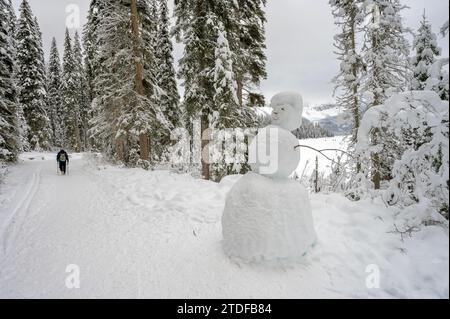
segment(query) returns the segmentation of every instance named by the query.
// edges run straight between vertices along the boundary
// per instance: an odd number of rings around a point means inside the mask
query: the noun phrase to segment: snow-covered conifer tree
[[[65,123],[65,119],[62,108],[61,89],[61,63],[55,37],[52,41],[47,74],[47,108],[54,136],[53,145],[61,148],[64,144],[65,137],[63,127]]]
[[[10,34],[15,35],[17,23],[17,17],[14,8],[12,4],[12,0],[4,0],[4,10],[6,10],[6,14],[7,14],[4,21],[8,21],[9,22],[6,28],[8,28],[8,32],[10,32]],[[15,38],[13,38],[12,42],[15,42]]]
[[[50,149],[51,135],[51,130],[50,121],[47,116],[46,111],[46,88],[45,71],[42,46],[41,36],[36,20],[33,15],[27,0],[23,0],[20,7],[20,17],[18,23],[16,41],[17,39],[17,56],[18,72],[17,77],[20,84],[19,99],[27,125],[27,139],[31,148],[35,150],[44,149]]]
[[[66,139],[65,143],[66,147],[76,151],[80,151],[82,147],[80,129],[80,107],[78,99],[79,89],[78,91],[79,82],[78,84],[79,78],[77,78],[77,72],[75,64],[72,41],[68,29],[66,30],[64,45],[63,65],[62,74],[62,106],[64,117],[64,126]]]
[[[236,119],[239,107],[239,102],[236,87],[236,82],[233,71],[233,57],[227,37],[224,25],[219,20],[216,27],[217,36],[215,52],[214,79],[213,85],[215,92],[213,98],[215,109],[212,115],[211,127],[215,129],[213,132],[219,135],[213,135],[214,142],[212,149],[212,176],[214,180],[219,180],[226,175],[231,168],[226,161],[228,154],[229,159],[233,155],[234,149],[227,149],[228,144],[225,140],[233,137],[227,134],[226,130],[238,126]]]
[[[86,77],[89,87],[89,98],[91,102],[96,95],[94,84],[95,75],[101,70],[99,70],[98,37],[99,25],[102,13],[105,6],[105,0],[91,0],[88,14],[87,21],[83,29],[83,44],[85,56],[85,63]]]
[[[13,35],[12,43],[12,47],[14,55],[14,62],[17,58],[17,43],[16,39],[17,31],[17,19],[15,11],[11,0],[6,1],[6,9],[8,14],[7,21],[7,28],[9,29],[9,33]],[[29,150],[30,148],[28,140],[28,125],[25,118],[22,105],[19,102],[17,105],[17,112],[20,140],[20,150]],[[14,73],[13,80],[17,88],[18,83],[17,76],[18,70],[16,62],[14,65]]]
[[[46,79],[45,58],[42,37],[42,33],[38,22],[37,17],[34,17],[34,23],[35,27],[34,32],[34,37],[35,35],[37,45],[39,62],[39,66],[38,70],[40,77],[44,79],[44,83],[46,84]]]
[[[76,103],[78,106],[80,123],[79,124],[80,132],[81,148],[86,149],[88,145],[88,136],[87,132],[90,113],[90,101],[88,93],[89,91],[89,86],[87,82],[85,67],[83,61],[83,56],[81,44],[79,36],[77,32],[75,32],[73,43],[73,47],[72,54],[73,52],[74,70],[74,81],[77,85],[76,96]]]
[[[197,120],[201,120],[201,131],[204,136],[210,128],[210,119],[215,109],[214,102],[214,78],[216,33],[214,29],[214,24],[218,18],[214,13],[217,1],[191,0],[186,1],[175,1],[175,9],[176,25],[174,30],[178,41],[184,44],[184,53],[180,63],[179,77],[182,79],[185,90],[184,95],[184,107],[186,110],[189,123]],[[209,180],[211,177],[210,170],[209,159],[202,155],[202,167],[201,171],[203,178]],[[201,149],[205,149],[208,144],[207,139],[202,139],[202,144]]]
[[[266,17],[264,9],[268,0],[250,0],[246,1],[229,1],[228,4],[229,17],[223,22],[228,30],[228,36],[231,49],[235,55],[234,71],[236,75],[237,89],[237,93],[240,105],[259,106],[264,106],[265,104],[263,95],[259,93],[259,88],[261,81],[267,77],[266,65],[267,59],[265,52],[266,46],[265,39],[266,41],[265,30]]]
[[[218,116],[217,120],[217,124],[224,128],[229,128],[236,123],[232,122],[228,123],[229,120],[235,120],[230,115],[237,107],[238,101],[236,89],[236,82],[233,70],[233,56],[227,38],[227,34],[224,26],[222,22],[218,21],[217,26],[217,36],[215,52],[214,79],[214,98],[215,110]]]
[[[383,159],[393,161],[389,174],[393,177],[387,185],[385,196],[386,202],[392,205],[398,204],[407,206],[419,203],[426,203],[426,214],[439,212],[448,219],[449,173],[449,110],[448,101],[442,101],[436,93],[427,91],[412,91],[399,94],[392,97],[383,104],[369,109],[364,116],[360,129],[360,137],[357,147],[358,151],[364,153],[368,156],[378,149],[384,149]],[[371,131],[378,129],[381,137],[378,144],[374,144]],[[412,210],[417,214],[423,213],[423,208],[416,206],[417,210]],[[413,219],[420,219],[420,223],[433,215],[422,218],[416,215]]]
[[[449,74],[445,67],[449,64],[449,60],[448,56],[443,58],[437,59],[429,69],[428,72],[429,77],[426,84],[425,89],[430,90],[437,92],[441,99],[449,101]],[[441,28],[440,32],[442,37],[446,37],[448,34],[449,22],[447,21]]]
[[[158,60],[159,42],[157,38],[158,36],[158,7],[156,1],[158,0],[137,0],[138,11],[140,26],[139,34],[141,43],[141,53],[143,56],[142,66],[143,70],[142,78],[144,87],[145,95],[150,99],[155,100],[151,103],[155,103],[160,100],[160,94],[158,86],[159,79],[157,78],[159,69],[161,66]]]
[[[400,2],[400,0],[371,0],[370,23],[364,27],[365,39],[365,43],[363,51],[363,57],[366,70],[364,74],[362,89],[364,93],[364,102],[368,108],[384,103],[385,100],[394,93],[401,91],[409,87],[410,70],[409,59],[409,46],[405,36],[406,29],[403,24],[403,20],[401,16],[401,11],[405,8]],[[382,154],[389,154],[380,149],[380,151],[372,154],[371,162],[372,180],[376,189],[380,189],[381,181],[390,178],[389,174],[384,176],[381,172],[390,172],[393,164],[393,159],[389,158],[382,158]],[[374,144],[379,144],[378,138],[380,138],[378,130],[374,130],[372,137]]]
[[[140,165],[148,168],[150,155],[149,138],[160,129],[169,130],[170,126],[163,114],[156,106],[152,97],[155,91],[154,83],[145,78],[144,60],[145,54],[143,47],[143,24],[145,20],[142,7],[134,0],[128,5],[111,0],[106,2],[100,19],[98,37],[100,60],[100,72],[96,75],[94,85],[99,94],[93,102],[94,107],[91,134],[101,142],[101,147],[110,157],[114,157],[128,165]]]
[[[20,147],[20,135],[18,126],[17,107],[17,94],[14,79],[13,80],[15,70],[14,63],[15,54],[14,49],[14,35],[10,23],[14,23],[14,17],[9,14],[8,8],[11,4],[5,0],[0,0],[0,161],[16,161]]]
[[[414,36],[413,48],[416,52],[415,56],[412,60],[414,75],[411,86],[413,90],[424,90],[426,86],[427,81],[430,76],[429,72],[431,67],[436,60],[436,56],[441,55],[441,49],[438,47],[436,34],[433,33],[431,23],[427,20],[424,11],[423,17],[416,35]]]
[[[174,68],[173,49],[173,45],[170,36],[169,30],[170,26],[169,15],[167,0],[158,0],[159,4],[158,25],[156,39],[157,39],[156,52],[156,58],[158,67],[157,78],[159,88],[163,91],[159,101],[160,108],[174,127],[180,127],[182,122],[181,120],[183,115],[180,106],[180,97],[178,91],[176,79],[176,73]]]
[[[185,48],[183,57],[180,61],[180,70],[179,74],[185,87],[184,104],[190,122],[201,120],[201,131],[203,132],[202,149],[206,150],[208,146],[208,130],[214,127],[214,123],[224,123],[231,128],[239,126],[244,128],[254,124],[251,113],[248,108],[243,108],[242,113],[233,112],[236,103],[231,85],[232,81],[236,81],[236,73],[231,69],[224,72],[218,72],[220,64],[223,69],[230,68],[229,62],[235,56],[230,44],[235,41],[235,31],[231,22],[237,2],[225,1],[218,1],[191,0],[187,1],[176,1],[175,14],[176,20],[175,33],[179,42],[183,43]],[[211,179],[210,159],[202,156],[202,176],[206,179]],[[223,82],[227,86],[225,90],[221,91],[220,98],[215,91]],[[221,117],[219,109],[228,112],[229,118]],[[223,52],[227,45],[230,48],[224,56]],[[226,76],[221,78],[221,73]],[[202,152],[207,155],[210,152]]]
[[[363,63],[357,47],[358,30],[363,22],[363,3],[359,0],[330,0],[330,5],[332,6],[335,23],[339,28],[339,32],[335,37],[335,43],[336,53],[340,62],[340,71],[333,81],[336,83],[335,92],[339,92],[337,98],[337,104],[348,111],[351,116],[353,124],[352,142],[350,146],[352,148],[357,141],[357,137],[360,121],[360,91]],[[356,162],[356,171],[359,172],[360,168],[360,163]]]
[[[400,12],[406,8],[401,4],[399,0],[372,0],[373,6],[370,15],[370,22],[364,27],[365,37],[365,43],[363,51],[365,64],[367,69],[364,80],[365,100],[367,107],[378,105],[384,102],[393,93],[402,91],[406,89],[409,80],[410,68],[408,55],[410,51],[409,44],[406,38],[406,33],[408,30],[403,24],[403,19]]]
[[[142,65],[143,71],[142,77],[144,93],[153,109],[164,114],[164,117],[169,120],[169,114],[170,110],[166,110],[163,106],[165,99],[165,92],[158,86],[162,80],[159,74],[161,69],[171,66],[159,60],[162,48],[160,47],[159,28],[158,0],[138,0],[137,3],[140,27],[141,54],[143,55]],[[170,141],[170,131],[166,129],[162,129],[156,125],[152,131],[151,139],[149,139],[149,146],[151,150],[149,159],[154,162],[159,161],[164,154],[167,148],[168,141]],[[171,119],[167,124],[173,125]]]

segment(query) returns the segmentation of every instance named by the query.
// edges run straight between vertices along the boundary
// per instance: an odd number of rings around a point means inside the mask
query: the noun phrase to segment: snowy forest
[[[340,136],[316,119],[306,117],[303,98],[291,92],[273,96],[263,92],[261,85],[269,76],[266,34],[268,0],[91,0],[82,33],[66,27],[64,42],[59,44],[54,36],[50,47],[45,49],[40,24],[33,10],[41,2],[22,0],[17,8],[11,0],[0,0],[0,248],[0,297],[15,298],[55,297],[242,298],[448,298],[449,140],[449,58],[441,53],[448,52],[448,21],[432,22],[424,11],[414,30],[406,26],[403,14],[414,5],[405,0],[326,0],[334,28],[333,53],[338,66],[334,78],[322,79],[334,83],[333,106],[313,109],[315,115],[334,107],[350,128],[350,135]],[[275,125],[277,130],[278,172],[262,173],[260,159],[252,163],[251,148],[266,145],[261,136]],[[80,289],[69,289],[54,276],[66,276],[66,265],[79,265],[83,280]],[[63,149],[69,154],[67,177],[55,175],[56,153]],[[182,47],[182,58],[176,59],[174,46]],[[41,257],[52,253],[56,256],[44,262]],[[439,46],[440,40],[446,40],[446,51]],[[380,280],[366,279],[377,272]],[[286,106],[293,111],[283,119]],[[214,271],[227,275],[217,279]],[[220,288],[229,280],[230,288]],[[304,98],[309,94],[297,88]],[[439,10],[448,11],[448,3]],[[37,258],[39,266],[30,266]]]

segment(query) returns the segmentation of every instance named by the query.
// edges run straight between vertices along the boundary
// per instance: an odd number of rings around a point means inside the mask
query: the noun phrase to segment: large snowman
[[[224,251],[229,257],[251,262],[294,260],[298,260],[305,256],[316,240],[316,234],[314,229],[311,209],[307,190],[299,183],[288,178],[297,167],[300,159],[300,152],[298,147],[298,141],[291,132],[300,126],[302,122],[303,101],[301,95],[291,92],[284,92],[274,96],[271,102],[272,113],[270,125],[260,130],[250,145],[250,153],[249,160],[253,171],[243,176],[232,188],[227,196],[222,221]]]

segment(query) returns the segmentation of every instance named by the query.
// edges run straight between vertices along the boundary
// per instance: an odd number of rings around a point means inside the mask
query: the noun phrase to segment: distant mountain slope
[[[306,105],[303,112],[303,117],[305,120],[303,126],[319,125],[319,131],[324,133],[314,133],[314,135],[302,137],[305,138],[312,138],[318,136],[322,137],[347,135],[351,134],[352,128],[351,119],[338,107],[335,104],[330,103],[313,106],[311,105]],[[265,124],[268,124],[268,118],[271,113],[271,108],[267,107],[256,108],[258,115],[261,116]]]
[[[305,105],[303,113],[303,116],[312,122],[321,120],[328,117],[334,117],[339,115],[342,113],[342,109],[336,106],[335,104],[327,103],[328,104],[314,105]]]
[[[336,136],[345,135],[351,134],[352,126],[351,119],[344,113],[342,109],[334,104],[329,103],[327,104],[318,105],[314,106],[305,106],[303,116],[310,121],[318,124],[323,128],[329,132]]]

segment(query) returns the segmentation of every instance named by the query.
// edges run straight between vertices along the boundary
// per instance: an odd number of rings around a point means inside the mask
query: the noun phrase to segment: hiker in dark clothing
[[[62,174],[65,175],[66,173],[66,168],[67,164],[69,161],[69,157],[67,153],[63,150],[62,150],[58,153],[57,157],[57,161],[59,164],[59,168]]]

